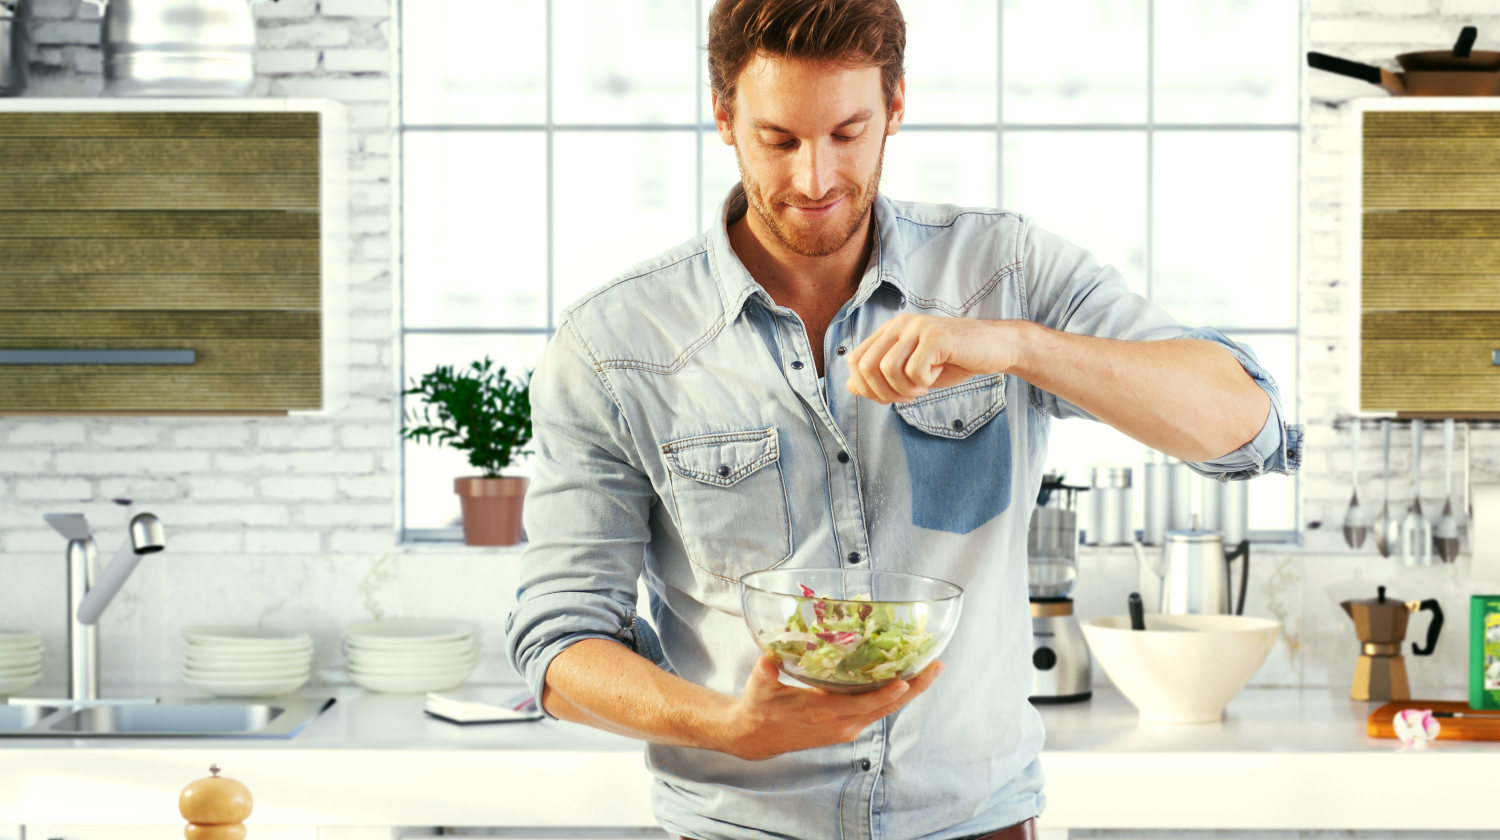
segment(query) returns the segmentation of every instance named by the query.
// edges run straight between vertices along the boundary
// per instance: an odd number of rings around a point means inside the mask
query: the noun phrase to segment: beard
[[[797,254],[809,257],[823,257],[837,252],[851,240],[865,222],[877,193],[882,171],[886,137],[882,137],[880,152],[874,172],[862,190],[855,185],[846,183],[824,195],[811,200],[796,191],[790,191],[770,196],[747,171],[737,146],[735,153],[748,203],[761,221],[785,247]],[[810,226],[796,225],[781,212],[781,208],[796,206],[823,206],[842,197],[848,197],[848,208],[837,216],[819,221]]]

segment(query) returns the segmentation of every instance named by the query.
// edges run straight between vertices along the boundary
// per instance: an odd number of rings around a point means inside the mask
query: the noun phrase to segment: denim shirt
[[[832,320],[823,347],[812,348],[796,313],[775,304],[746,270],[728,243],[727,226],[746,212],[743,190],[736,186],[714,228],[596,289],[566,310],[532,380],[535,474],[523,507],[526,535],[516,606],[506,622],[510,660],[539,697],[551,659],[581,638],[614,639],[682,678],[734,697],[740,694],[758,652],[741,615],[737,578],[750,571],[771,568],[867,568],[913,572],[957,582],[965,589],[963,617],[944,655],[945,672],[923,695],[863,731],[855,741],[752,761],[705,749],[647,744],[653,812],[667,831],[697,838],[959,838],[1011,825],[1043,811],[1042,722],[1030,703],[1032,638],[1027,585],[1027,530],[1044,467],[1049,418],[1086,416],[1080,409],[1009,374],[979,376],[905,404],[882,405],[847,392],[847,351],[900,311],[956,318],[1027,319],[1067,332],[1122,339],[1202,338],[1226,346],[1270,397],[1271,410],[1255,440],[1218,460],[1192,465],[1200,473],[1235,479],[1296,469],[1301,429],[1287,427],[1277,387],[1248,350],[1212,330],[1186,328],[1129,289],[1117,271],[1016,213],[876,199],[871,259],[855,293]],[[648,616],[637,615],[638,579],[644,576]],[[822,353],[829,385],[821,389],[813,353]]]

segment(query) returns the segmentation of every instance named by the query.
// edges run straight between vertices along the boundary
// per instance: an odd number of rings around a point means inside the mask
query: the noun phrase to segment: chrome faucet
[[[151,513],[140,513],[131,520],[129,537],[100,575],[95,575],[97,551],[86,517],[81,514],[44,514],[46,521],[69,541],[67,548],[68,576],[68,617],[70,661],[68,698],[72,700],[97,700],[99,680],[96,623],[104,610],[131,574],[142,556],[164,550],[164,533],[160,521]]]

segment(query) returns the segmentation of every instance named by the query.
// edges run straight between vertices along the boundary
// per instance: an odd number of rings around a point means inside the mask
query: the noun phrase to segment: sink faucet
[[[151,513],[140,513],[131,520],[129,537],[100,575],[95,575],[97,550],[87,520],[83,514],[44,514],[46,521],[69,541],[67,548],[68,576],[68,616],[70,661],[68,698],[74,700],[97,700],[99,679],[96,624],[101,614],[131,574],[142,556],[164,550],[164,533],[160,521]]]

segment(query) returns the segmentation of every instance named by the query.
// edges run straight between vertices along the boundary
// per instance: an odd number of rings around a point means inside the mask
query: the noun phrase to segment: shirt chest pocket
[[[893,415],[906,457],[912,485],[912,520],[917,526],[954,533],[968,533],[1007,509],[1011,498],[1012,456],[1005,396],[1005,374],[992,374],[932,392],[908,404],[895,404]]]
[[[782,469],[776,427],[766,429],[705,434],[671,441],[661,446],[670,482],[673,508],[689,561],[702,572],[723,581],[736,582],[743,573],[777,566],[791,555],[792,546],[788,502]]]

